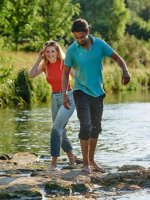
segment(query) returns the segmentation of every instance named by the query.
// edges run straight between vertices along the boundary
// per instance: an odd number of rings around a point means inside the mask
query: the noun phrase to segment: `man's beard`
[[[84,47],[87,43],[87,40],[85,40],[84,43],[79,43],[80,45]]]

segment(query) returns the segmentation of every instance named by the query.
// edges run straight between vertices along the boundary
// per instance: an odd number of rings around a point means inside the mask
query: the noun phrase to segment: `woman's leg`
[[[77,159],[77,156],[74,155],[71,149],[72,149],[71,143],[70,142],[66,134],[66,129],[65,129],[62,135],[62,148],[66,153],[69,159],[69,162],[72,167],[75,163]],[[71,148],[68,148],[69,147]]]
[[[51,95],[51,108],[52,120],[54,124],[54,122],[56,117],[59,109],[59,106],[57,102],[57,97],[55,95]],[[51,153],[52,158],[50,167],[50,171],[52,171],[56,169],[57,163],[57,157],[52,155]],[[54,148],[52,144],[52,140],[51,138],[50,143],[51,148]],[[52,130],[51,133],[52,135]]]
[[[61,144],[62,149],[66,152],[69,152],[67,147],[71,146],[71,144],[67,136],[67,132],[65,128],[68,122],[74,111],[75,107],[74,99],[72,91],[70,91],[69,93],[68,91],[68,95],[70,102],[70,110],[67,111],[68,113],[67,119],[68,117],[67,121],[66,119],[67,122],[64,127],[64,130],[62,134],[62,146]],[[71,148],[73,147],[69,148],[69,149],[73,149]],[[64,109],[66,110],[65,107]]]
[[[65,109],[63,105],[62,104],[62,97],[61,95],[57,95],[57,103],[59,108],[56,116],[55,117],[53,127],[51,133],[51,153],[52,157],[59,157],[60,155],[60,148],[62,145],[63,150],[66,152],[69,157],[70,158],[72,154],[72,147],[70,142],[66,135],[66,129],[65,131],[66,123],[67,125],[69,119],[73,113],[75,107],[72,93],[71,93],[67,95],[69,95],[70,103],[70,108],[69,110]]]

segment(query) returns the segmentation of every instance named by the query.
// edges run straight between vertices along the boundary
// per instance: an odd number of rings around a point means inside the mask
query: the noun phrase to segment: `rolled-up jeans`
[[[72,146],[67,136],[67,133],[66,126],[69,120],[69,119],[73,113],[75,108],[74,97],[73,99],[73,94],[72,90],[68,90],[70,91],[67,91],[70,103],[70,109],[66,109],[63,104],[63,102],[62,93],[52,93],[51,98],[51,110],[52,114],[53,126],[51,132],[50,146],[50,150],[51,156],[55,157],[59,157],[60,155],[60,151],[61,147],[65,152],[69,152],[72,151]]]

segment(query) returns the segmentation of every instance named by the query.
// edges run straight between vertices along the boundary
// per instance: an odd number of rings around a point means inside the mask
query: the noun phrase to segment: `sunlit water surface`
[[[150,167],[150,91],[140,93],[124,93],[117,95],[106,95],[102,124],[103,131],[100,136],[95,157],[98,162],[110,168],[115,168],[127,164],[137,164],[146,167]],[[0,110],[0,154],[6,153],[11,154],[22,151],[27,151],[34,152],[40,155],[43,154],[49,154],[49,150],[50,130],[52,126],[50,107],[50,105],[42,105],[40,106],[23,109],[12,109],[8,108]],[[80,158],[81,152],[78,138],[79,124],[75,111],[67,126],[68,134],[73,146],[75,154],[77,154]],[[145,192],[143,197],[142,191],[141,193],[137,193],[137,199],[135,194],[131,194],[120,197],[116,197],[116,199],[123,200],[128,199],[137,200],[141,195],[140,200],[150,199],[150,192]],[[63,151],[61,155],[64,155]]]

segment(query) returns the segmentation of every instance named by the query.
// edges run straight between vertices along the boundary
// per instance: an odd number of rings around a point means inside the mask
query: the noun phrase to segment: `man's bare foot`
[[[91,174],[91,170],[89,166],[85,165],[84,165],[82,169],[82,171],[88,173],[86,174]]]
[[[93,161],[91,161],[90,163],[90,167],[91,166],[93,171],[95,171],[103,173],[106,171],[100,166]]]
[[[56,166],[55,165],[51,165],[49,169],[50,172],[51,170],[51,172],[56,170]]]
[[[74,166],[77,160],[77,156],[73,155],[72,158],[69,158],[69,164],[70,166]]]

